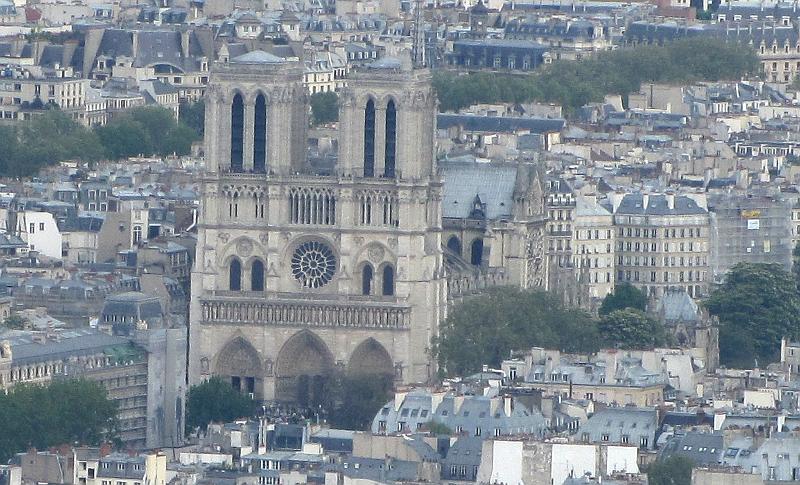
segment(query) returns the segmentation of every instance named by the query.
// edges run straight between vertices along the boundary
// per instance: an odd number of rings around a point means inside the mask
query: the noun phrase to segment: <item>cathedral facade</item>
[[[315,171],[306,157],[308,100],[303,84],[303,64],[256,51],[214,66],[206,97],[206,169],[202,179],[202,200],[195,265],[192,276],[189,373],[193,385],[216,374],[255,398],[288,402],[313,402],[333,375],[390,375],[396,383],[421,383],[434,377],[436,369],[429,347],[446,309],[447,293],[442,246],[442,182],[437,174],[434,141],[437,102],[427,69],[414,69],[394,59],[383,59],[352,75],[340,96],[338,159],[333,170]]]

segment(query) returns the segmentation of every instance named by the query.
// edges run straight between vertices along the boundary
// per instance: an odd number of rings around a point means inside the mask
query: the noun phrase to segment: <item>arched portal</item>
[[[393,367],[392,360],[389,354],[383,346],[373,338],[368,338],[359,344],[353,352],[349,361],[347,371],[349,376],[368,375],[393,376]]]
[[[255,396],[261,396],[262,363],[258,353],[254,347],[242,337],[237,337],[230,341],[225,346],[217,355],[216,361],[215,374],[230,382],[235,389],[245,393],[251,393]]]
[[[310,331],[301,331],[290,338],[283,346],[278,355],[276,366],[276,400],[286,402],[292,402],[302,406],[314,406],[325,404],[327,395],[326,385],[333,372],[334,366],[333,356],[323,341]]]

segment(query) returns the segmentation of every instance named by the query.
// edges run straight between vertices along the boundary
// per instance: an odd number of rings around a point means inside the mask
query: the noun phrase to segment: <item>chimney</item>
[[[132,34],[132,57],[135,59],[138,53],[139,33],[138,31],[133,31]]]
[[[669,209],[672,210],[675,208],[675,194],[670,192],[670,193],[665,194],[666,199],[667,203]]]
[[[267,432],[267,428],[266,421],[267,421],[265,417],[261,417],[259,420],[258,441],[258,454],[266,454]]]
[[[649,194],[647,193],[643,193],[642,198],[642,208],[646,210],[649,205]]]
[[[512,415],[514,404],[512,396],[508,394],[504,394],[503,397],[503,405],[504,413],[507,417]]]
[[[190,40],[190,31],[181,31],[181,47],[182,55],[184,59],[188,59],[189,55],[190,45],[189,46]]]

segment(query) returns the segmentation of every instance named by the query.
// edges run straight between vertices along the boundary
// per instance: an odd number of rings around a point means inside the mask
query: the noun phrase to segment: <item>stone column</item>
[[[254,145],[255,103],[255,99],[246,99],[244,107],[244,140],[243,147],[244,151],[243,156],[243,168],[245,172],[252,171],[254,167],[254,159],[253,155]]]

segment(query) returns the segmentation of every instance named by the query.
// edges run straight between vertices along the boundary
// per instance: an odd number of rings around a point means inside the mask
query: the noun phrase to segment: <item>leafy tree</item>
[[[186,405],[186,430],[190,431],[196,428],[205,429],[210,422],[228,422],[238,418],[251,416],[255,412],[256,402],[233,388],[230,383],[225,381],[219,377],[215,376],[208,380],[189,389]]]
[[[677,454],[666,459],[652,463],[647,469],[648,481],[649,485],[691,485],[692,468],[694,467],[694,462],[689,458]]]
[[[79,443],[83,445],[97,445],[103,441],[114,439],[118,432],[116,404],[108,398],[105,388],[98,383],[86,380],[56,380],[45,386],[23,384],[14,387],[7,395],[0,393],[0,423],[3,423],[3,431],[0,435],[0,461],[4,462],[14,454],[23,451],[31,446],[42,449],[67,443]]]
[[[179,120],[188,127],[195,131],[196,134],[201,137],[204,135],[205,109],[205,104],[202,99],[193,103],[182,102],[179,107]]]
[[[138,107],[117,115],[106,126],[95,128],[109,157],[114,158],[123,158],[140,155],[157,155],[166,156],[174,154],[183,155],[190,153],[192,143],[199,137],[193,129],[175,120],[173,112],[164,108],[153,106],[149,107]]]
[[[462,375],[479,370],[483,364],[499,366],[502,360],[508,358],[511,351],[523,351],[535,346],[560,349],[569,352],[589,352],[597,350],[598,336],[596,323],[589,314],[581,310],[565,308],[560,299],[544,291],[524,291],[513,288],[495,288],[480,295],[469,298],[454,308],[440,327],[440,335],[434,339],[432,347],[442,369],[445,373]]]
[[[665,329],[661,323],[651,318],[640,310],[633,308],[627,308],[620,310],[615,310],[601,318],[599,325],[599,332],[606,345],[617,348],[626,349],[649,349],[663,345],[667,342]]]
[[[800,292],[800,243],[798,243],[793,250],[792,255],[793,255],[792,274],[795,280],[796,286]]]
[[[145,127],[137,121],[120,115],[117,119],[106,125],[98,127],[95,129],[109,158],[116,159],[124,158],[141,155],[149,155],[153,153],[153,148],[149,133]]]
[[[312,113],[312,124],[316,125],[338,121],[338,96],[334,91],[316,93],[312,95],[310,101]]]
[[[437,421],[428,421],[425,426],[431,434],[436,435],[451,435],[452,431],[449,427],[444,424]]]
[[[3,322],[3,326],[10,329],[20,330],[26,328],[29,322],[23,317],[17,314],[12,314],[7,317]]]
[[[355,375],[353,376],[340,376],[334,382],[331,397],[334,402],[330,417],[330,421],[333,426],[347,429],[368,430],[377,412],[392,398],[393,383],[393,375]]]
[[[778,264],[739,263],[729,271],[723,283],[714,289],[705,304],[711,314],[717,316],[720,322],[720,360],[723,364],[742,367],[752,367],[757,359],[760,366],[778,360],[781,337],[800,338],[800,299],[794,278]]]
[[[601,316],[609,314],[614,311],[629,308],[645,311],[647,303],[647,297],[643,292],[629,283],[620,283],[615,286],[614,291],[605,297],[598,312]]]
[[[707,38],[691,38],[674,41],[661,46],[654,45],[640,46],[601,53],[579,61],[558,60],[527,74],[502,74],[488,73],[460,74],[441,71],[434,75],[433,81],[439,97],[441,110],[454,110],[480,102],[515,102],[538,101],[560,103],[568,113],[590,102],[602,101],[605,94],[618,94],[624,96],[639,89],[643,82],[683,83],[696,81],[737,80],[746,74],[758,72],[757,56],[750,46]]]

